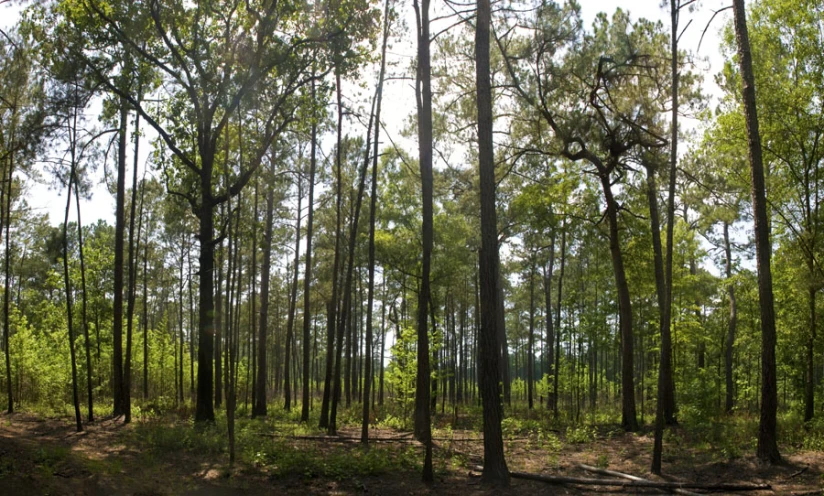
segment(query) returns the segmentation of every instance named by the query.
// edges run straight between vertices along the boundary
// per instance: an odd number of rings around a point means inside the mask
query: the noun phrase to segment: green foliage
[[[411,422],[411,414],[414,410],[414,406],[417,366],[416,354],[417,332],[414,326],[404,326],[401,331],[401,335],[392,348],[392,359],[385,374],[385,379],[393,392],[392,401],[395,406],[395,415],[401,425],[408,428],[408,424],[402,422]]]
[[[596,429],[593,426],[581,425],[579,426],[571,426],[566,429],[565,440],[570,443],[577,444],[585,444],[594,441],[597,435]]]

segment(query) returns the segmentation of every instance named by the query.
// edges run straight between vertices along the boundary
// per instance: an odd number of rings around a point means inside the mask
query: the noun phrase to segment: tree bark
[[[679,92],[678,49],[678,43],[679,35],[678,30],[681,0],[670,0],[671,18],[671,74],[672,84],[671,93],[672,97],[669,173],[667,205],[666,246],[666,255],[664,281],[665,297],[663,303],[663,309],[660,326],[661,336],[661,360],[659,369],[664,381],[658,386],[663,389],[659,400],[663,402],[663,416],[665,425],[672,425],[676,423],[675,414],[675,393],[674,378],[672,372],[672,348],[670,335],[671,331],[673,268],[674,228],[675,220],[675,194],[677,170]],[[660,233],[656,236],[660,244]]]
[[[534,370],[534,330],[535,296],[534,291],[535,265],[534,260],[531,264],[529,280],[530,294],[529,322],[528,349],[528,354],[526,362],[527,370],[528,409],[532,410],[534,406],[533,402]]]
[[[75,413],[76,431],[81,433],[83,430],[79,402],[77,369],[73,325],[73,314],[72,291],[68,260],[69,256],[68,243],[68,231],[69,215],[71,204],[72,186],[75,180],[75,167],[76,165],[73,159],[71,166],[69,181],[67,189],[67,201],[63,226],[63,241],[62,239],[64,277],[66,302],[67,332],[69,342],[70,356],[72,375],[72,382],[73,404]]]
[[[609,223],[609,243],[618,297],[622,366],[621,374],[622,402],[622,428],[629,432],[637,431],[639,427],[636,416],[636,410],[634,380],[634,354],[631,299],[624,266],[620,242],[618,223],[618,212],[620,207],[612,192],[610,179],[609,168],[599,174],[607,207],[606,215]]]
[[[4,308],[4,331],[6,380],[7,384],[7,412],[11,415],[14,411],[13,386],[10,355],[10,260],[11,256],[10,233],[13,177],[15,152],[10,150],[8,157],[8,164],[5,170],[5,195],[3,209],[4,218],[0,219],[4,222],[5,234],[5,244],[4,265],[5,269]],[[11,136],[9,141],[10,149],[14,146],[16,139],[17,125],[17,106],[12,107],[11,120],[12,124],[10,132]],[[76,140],[72,139],[72,168],[74,165],[74,144]],[[75,110],[75,133],[76,131],[76,108]]]
[[[87,395],[88,409],[88,422],[94,422],[93,405],[93,396],[92,369],[87,307],[88,307],[86,284],[86,280],[83,237],[78,182],[75,180],[75,197],[77,217],[79,258],[80,263],[81,287],[83,297],[82,304],[82,321],[86,362]],[[8,308],[6,305],[6,311],[8,315]],[[8,242],[8,230],[6,238]],[[8,264],[6,268],[8,274]]]
[[[260,312],[258,335],[258,357],[257,384],[258,390],[253,410],[253,416],[267,416],[267,393],[266,389],[267,357],[267,337],[269,322],[269,301],[271,270],[271,249],[273,238],[274,193],[270,187],[266,199],[266,207],[264,231],[263,259],[261,269]]]
[[[125,210],[125,192],[126,158],[128,109],[125,99],[120,98],[120,113],[118,151],[118,168],[116,192],[115,232],[113,316],[113,398],[114,404],[113,413],[115,417],[126,415],[126,404],[123,368],[123,293]]]
[[[733,0],[734,26],[738,51],[739,67],[742,83],[742,96],[747,132],[749,158],[751,169],[753,211],[762,338],[761,357],[761,409],[757,449],[757,458],[768,463],[778,463],[781,459],[776,440],[777,391],[776,376],[776,331],[771,269],[770,227],[768,223],[766,192],[759,126],[757,114],[755,87],[744,0]]]
[[[425,483],[429,484],[433,483],[430,406],[430,352],[427,320],[431,289],[430,284],[431,259],[433,248],[433,176],[432,165],[433,159],[431,69],[430,49],[429,0],[413,0],[416,16],[417,60],[416,91],[419,151],[419,164],[421,176],[422,216],[422,259],[421,285],[418,297],[417,320],[417,366],[414,426],[415,437],[426,446],[422,478]]]
[[[658,195],[655,177],[655,165],[646,165],[647,179],[647,193],[649,206],[651,231],[654,256],[654,269],[659,317],[659,326],[661,337],[661,345],[658,376],[653,458],[651,468],[652,473],[660,475],[663,443],[663,431],[665,420],[666,398],[669,392],[667,385],[671,382],[670,354],[666,352],[672,347],[669,332],[669,315],[667,310],[668,298],[668,285],[665,274],[660,233],[660,220],[658,208]]]
[[[359,180],[350,229],[348,253],[348,261],[345,266],[346,272],[343,287],[343,298],[340,319],[337,325],[337,352],[335,368],[335,377],[328,431],[329,435],[336,434],[336,420],[337,408],[340,402],[342,389],[341,372],[344,331],[344,326],[351,325],[349,312],[352,306],[352,293],[355,251],[360,213],[365,186],[365,179],[369,161],[369,156],[374,118],[374,99],[367,130],[366,149],[363,162],[359,172]]]
[[[805,422],[812,420],[814,415],[814,401],[815,397],[814,388],[814,351],[815,347],[817,319],[816,314],[816,295],[817,291],[814,287],[808,288],[808,297],[810,321],[810,326],[806,349],[805,400],[805,412],[804,416]],[[810,268],[812,273],[812,266]]]
[[[336,432],[330,422],[330,403],[333,395],[332,387],[334,360],[335,355],[334,344],[337,328],[337,314],[339,282],[341,237],[341,217],[342,183],[341,171],[342,165],[342,123],[343,115],[341,81],[340,69],[335,67],[337,111],[336,146],[335,164],[336,178],[336,218],[335,247],[332,280],[332,298],[328,304],[327,348],[325,380],[319,425],[320,428],[327,428],[330,433]]]
[[[475,38],[476,64],[476,95],[478,111],[478,157],[480,181],[481,247],[479,266],[481,313],[480,346],[480,388],[483,405],[484,461],[482,481],[489,484],[505,486],[509,485],[509,473],[504,456],[501,423],[503,411],[500,399],[500,373],[499,364],[500,356],[498,302],[500,293],[497,287],[499,280],[498,239],[496,205],[491,78],[490,73],[490,37],[491,9],[489,0],[478,0]]]
[[[214,422],[214,408],[212,400],[213,388],[213,365],[215,332],[214,293],[214,249],[215,245],[214,234],[214,199],[212,193],[212,174],[214,163],[214,150],[208,151],[201,153],[202,166],[200,178],[201,205],[198,211],[200,251],[199,256],[200,269],[198,274],[199,278],[198,319],[199,323],[198,338],[198,370],[197,397],[195,418],[196,422]]]
[[[310,161],[308,210],[304,280],[303,342],[303,399],[301,415],[301,422],[308,422],[309,418],[310,394],[310,352],[309,348],[311,317],[311,302],[312,252],[314,204],[314,187],[317,159],[317,124],[315,116],[313,115],[310,143]],[[316,91],[314,80],[311,86],[311,93],[314,102]]]
[[[299,267],[299,259],[301,215],[302,195],[302,181],[298,172],[298,202],[296,216],[295,241],[295,249],[293,279],[291,286],[290,304],[287,325],[286,345],[285,354],[284,395],[285,409],[287,412],[291,410],[290,401],[291,401],[290,388],[290,351],[292,347],[294,323],[296,310]],[[267,215],[268,213],[268,203],[267,205]]]
[[[557,419],[559,415],[558,410],[559,399],[558,396],[559,386],[561,338],[561,316],[563,289],[563,282],[565,273],[566,257],[566,217],[562,220],[561,233],[560,262],[558,281],[558,291],[555,318],[556,325],[555,326],[555,362],[553,382],[553,416]]]
[[[140,230],[142,223],[138,225],[138,233],[135,232],[135,219],[137,214],[138,162],[139,141],[138,136],[140,119],[138,113],[135,118],[134,129],[135,140],[133,162],[131,199],[129,221],[128,248],[128,274],[127,297],[127,309],[126,314],[127,324],[126,351],[124,367],[124,389],[125,423],[131,422],[131,379],[132,343],[134,324],[134,310],[136,293],[137,273],[137,246],[139,242]],[[181,326],[181,352],[183,348],[182,331]],[[182,352],[181,354],[181,371],[182,369]],[[182,390],[182,373],[181,375],[181,392]],[[181,315],[183,309],[181,300]],[[141,98],[138,94],[138,103]]]
[[[377,175],[383,84],[385,75],[386,53],[388,43],[390,23],[390,0],[386,0],[384,5],[383,38],[381,53],[381,63],[376,96],[375,119],[372,160],[368,253],[368,299],[367,304],[365,358],[363,416],[362,423],[361,442],[368,446],[369,404],[369,396],[372,385],[373,335],[373,313],[375,278],[375,239],[377,196]],[[383,393],[383,375],[381,369],[381,402]]]
[[[726,388],[725,397],[725,410],[727,414],[732,413],[734,406],[733,360],[733,355],[736,331],[737,329],[737,303],[735,293],[735,289],[732,280],[732,270],[731,247],[729,236],[729,224],[725,221],[723,227],[725,258],[725,274],[727,286],[727,291],[730,303],[730,312],[725,345],[725,384]]]

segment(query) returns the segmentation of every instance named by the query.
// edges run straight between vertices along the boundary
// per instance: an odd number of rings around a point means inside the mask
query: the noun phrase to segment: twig
[[[788,480],[800,475],[804,473],[809,467],[810,466],[805,466],[798,471],[789,476],[784,479],[787,480]]]

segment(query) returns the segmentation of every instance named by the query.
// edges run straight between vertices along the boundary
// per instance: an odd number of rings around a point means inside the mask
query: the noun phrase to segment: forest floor
[[[440,428],[434,432],[436,483],[429,489],[419,481],[423,449],[407,434],[385,428],[371,430],[369,435],[379,440],[366,454],[357,441],[360,430],[351,425],[340,429],[338,439],[313,433],[309,435],[272,433],[274,424],[245,419],[239,423],[239,461],[229,469],[224,436],[217,430],[197,433],[191,423],[166,418],[138,419],[129,425],[108,418],[85,425],[84,432],[75,433],[74,424],[63,419],[50,419],[24,413],[0,415],[0,495],[196,495],[204,496],[276,494],[367,494],[399,496],[409,494],[481,495],[486,494],[662,494],[666,491],[602,486],[558,485],[515,479],[506,491],[484,488],[475,469],[483,450],[478,432]],[[602,477],[587,473],[577,465],[584,463],[655,480],[688,481],[704,483],[768,483],[772,490],[741,493],[757,496],[769,494],[803,495],[824,494],[824,452],[795,450],[783,445],[785,464],[769,467],[760,466],[750,454],[737,453],[715,439],[675,427],[666,438],[663,479],[649,474],[652,433],[627,434],[614,429],[588,427],[557,432],[508,433],[505,443],[508,466],[513,471],[574,477]]]

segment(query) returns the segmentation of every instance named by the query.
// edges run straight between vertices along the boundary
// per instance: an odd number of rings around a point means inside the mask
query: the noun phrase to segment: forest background
[[[493,441],[510,422],[535,421],[544,428],[618,425],[630,433],[654,426],[658,467],[665,425],[724,431],[731,453],[756,452],[761,460],[778,461],[779,446],[821,447],[822,346],[816,331],[823,284],[820,211],[824,12],[818,4],[763,0],[749,7],[754,74],[766,172],[765,244],[757,244],[748,160],[752,136],[742,101],[740,46],[722,4],[679,2],[645,9],[652,22],[622,9],[599,14],[591,3],[494,3],[491,16],[489,140],[477,138],[484,132],[476,18],[474,3],[419,4],[231,2],[122,4],[71,0],[12,6],[3,29],[2,94],[3,367],[0,373],[8,408],[74,417],[78,431],[99,412],[130,419],[167,411],[203,423],[226,422],[230,459],[235,460],[235,416],[266,417],[274,409],[300,407],[299,421],[331,433],[357,418],[367,441],[369,424],[409,430],[428,448],[423,473],[431,472],[431,415],[477,430]],[[485,444],[484,479],[504,481],[506,471],[501,448]],[[774,334],[765,325],[764,259],[773,263]],[[484,145],[488,143],[493,174],[484,184]]]

